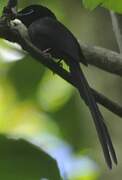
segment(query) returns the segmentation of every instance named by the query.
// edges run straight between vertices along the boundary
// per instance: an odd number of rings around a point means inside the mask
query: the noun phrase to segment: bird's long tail
[[[113,145],[107,128],[104,122],[104,120],[101,113],[99,109],[91,92],[90,88],[86,79],[82,71],[78,62],[74,61],[72,61],[72,63],[70,65],[70,69],[72,77],[74,80],[76,84],[76,85],[81,97],[83,98],[85,102],[88,106],[92,115],[95,125],[100,142],[102,147],[105,159],[107,164],[110,169],[112,168],[112,158],[115,164],[117,164],[117,159]]]

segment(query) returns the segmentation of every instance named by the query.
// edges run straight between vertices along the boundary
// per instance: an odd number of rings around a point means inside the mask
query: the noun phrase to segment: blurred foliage
[[[21,139],[21,140],[8,139],[3,136],[0,136],[0,144],[2,145],[0,149],[0,161],[1,159],[0,168],[0,177],[1,179],[10,180],[17,180],[15,179],[22,180],[38,180],[44,178],[46,178],[52,180],[60,180],[61,178],[59,174],[58,167],[57,169],[56,161],[52,158],[46,153],[40,149],[33,145],[28,143],[27,141]],[[48,170],[48,174],[47,172]]]
[[[99,6],[101,2],[102,4],[102,0],[83,0],[83,3],[85,7],[91,9],[92,10],[98,6],[98,4]]]
[[[116,0],[83,0],[84,6],[92,10],[98,6],[100,6],[110,9],[108,10],[112,10],[119,13],[122,13],[122,1],[120,0],[114,1]]]
[[[78,180],[117,179],[117,180],[121,179],[121,166],[111,172],[107,171],[98,141],[93,123],[91,123],[91,118],[92,119],[88,110],[74,88],[55,74],[44,67],[38,62],[33,59],[25,52],[23,52],[21,48],[16,45],[11,44],[6,41],[0,40],[0,133],[2,134],[0,137],[0,157],[1,161],[0,170],[1,171],[0,178],[7,180],[21,179],[32,180],[44,180],[44,178],[55,180],[60,179],[59,170],[61,175],[61,176],[68,180]],[[90,13],[87,9],[83,8],[80,0],[69,0],[65,1],[55,0],[36,0],[32,1],[26,0],[24,1],[19,1],[18,8],[23,8],[29,4],[40,3],[52,9],[61,21],[69,27],[78,39],[90,44],[99,45],[113,50],[117,50],[117,47],[112,30],[111,24],[108,13],[105,9],[99,8]],[[122,83],[121,79],[92,67],[86,69],[82,67],[90,83],[94,87],[108,96],[121,103],[121,95]],[[116,145],[121,163],[121,123],[116,116],[102,108],[102,111],[112,132],[113,138]],[[85,5],[91,9],[95,8],[101,1],[84,0]],[[2,12],[2,7],[8,2],[4,0],[0,2],[0,9]],[[108,3],[107,7],[113,5]],[[120,2],[116,2],[115,7]],[[109,2],[115,3],[111,1],[105,1]],[[12,138],[18,138],[16,140]]]
[[[0,16],[2,13],[3,7],[4,7],[7,1],[4,0],[0,2]]]
[[[35,92],[36,92],[41,80],[42,76],[43,76],[44,68],[35,61],[30,57],[26,57],[21,60],[22,61],[17,61],[11,65],[11,67],[8,71],[8,77],[9,77],[12,84],[16,89],[17,94],[18,92],[18,97],[23,98],[21,99],[26,98],[26,99],[34,96]]]

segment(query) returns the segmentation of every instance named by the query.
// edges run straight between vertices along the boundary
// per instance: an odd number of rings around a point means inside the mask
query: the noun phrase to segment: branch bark
[[[1,20],[0,23],[0,35],[1,37],[13,42],[15,42],[21,45],[23,49],[27,51],[33,57],[38,61],[60,76],[68,82],[74,86],[76,86],[75,81],[74,83],[73,79],[70,74],[56,63],[53,60],[53,59],[48,56],[47,56],[32,44],[29,40],[28,33],[26,28],[22,23],[17,24],[13,24],[13,23],[8,26],[4,20]],[[110,100],[103,95],[92,89],[91,89],[96,101],[108,109],[112,112],[121,117],[122,117],[122,107]],[[87,46],[87,50],[88,52],[88,48]]]
[[[99,68],[108,72],[114,74],[121,76],[122,76],[122,55],[116,52],[114,52],[112,51],[101,47],[91,46],[85,44],[81,44],[81,49],[82,49],[88,63]]]
[[[37,48],[33,45],[29,39],[27,30],[25,26],[21,23],[16,23],[10,20],[10,18],[13,18],[16,13],[16,5],[17,1],[16,0],[12,0],[8,2],[7,10],[6,12],[6,8],[3,12],[3,16],[0,19],[0,37],[8,40],[12,42],[15,42],[21,45],[23,49],[27,51],[33,57],[41,63],[60,76],[68,82],[75,86],[77,86],[73,80],[69,72],[68,72],[57,64],[58,63],[55,63],[51,57],[47,56]],[[109,52],[105,53],[107,50],[96,47],[91,47],[84,45],[82,45],[82,49],[83,49],[87,59],[90,64],[96,64],[95,65],[95,66],[100,67],[104,67],[104,69],[110,72],[111,66],[111,58],[107,58],[111,56],[113,57],[114,52]],[[94,96],[97,102],[98,102],[111,111],[121,117],[122,117],[122,107],[107,98],[103,95],[92,89],[91,89]],[[115,73],[120,75],[121,73],[120,74],[121,70],[117,65],[116,71],[112,71],[112,73],[115,72]],[[117,63],[121,66],[119,59],[116,58]],[[101,63],[98,63],[97,59],[99,59]],[[10,10],[10,12],[8,15],[8,10]],[[13,15],[14,16],[9,17],[9,15]],[[91,63],[91,61],[93,59],[93,63]],[[118,54],[115,55],[118,57]],[[101,64],[100,66],[98,65]]]

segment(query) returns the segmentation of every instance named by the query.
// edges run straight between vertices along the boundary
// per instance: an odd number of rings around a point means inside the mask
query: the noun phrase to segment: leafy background
[[[122,1],[120,0],[116,1],[112,0],[83,0],[84,6],[85,6],[90,9],[93,9],[97,7],[97,6],[101,6],[106,8],[110,10],[112,10],[116,12],[121,13],[122,11]]]
[[[28,54],[24,52],[16,45],[11,44],[4,40],[0,40],[0,134],[1,132],[0,141],[0,178],[6,180],[22,179],[31,180],[58,180],[62,177],[71,180],[91,180],[104,179],[108,180],[115,179],[121,179],[122,158],[121,151],[122,147],[121,140],[122,133],[121,128],[122,123],[120,118],[100,107],[110,131],[118,156],[119,165],[110,172],[105,164],[101,149],[92,120],[91,116],[87,108],[81,100],[76,90],[70,85],[56,75],[45,68],[38,62],[31,58]],[[27,0],[23,1],[19,1],[19,9],[33,3],[40,3],[47,6],[53,10],[57,16],[76,36],[81,41],[93,45],[98,45],[113,50],[118,51],[117,46],[112,29],[111,21],[109,15],[108,10],[96,6],[102,3],[102,6],[120,12],[122,7],[120,0],[116,2],[112,0],[108,0],[104,1],[100,0],[84,0],[83,5],[89,9],[84,8],[80,0],[69,0],[65,1],[53,0],[36,0],[32,1]],[[118,77],[102,71],[94,67],[89,66],[89,68],[82,67],[90,84],[96,89],[105,94],[112,99],[121,104],[122,100],[121,96],[122,86],[122,80]],[[0,2],[0,10],[8,2],[4,0]]]

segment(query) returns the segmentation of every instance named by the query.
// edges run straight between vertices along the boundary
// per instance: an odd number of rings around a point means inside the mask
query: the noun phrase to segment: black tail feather
[[[109,150],[111,153],[114,163],[117,165],[117,159],[115,151],[113,147],[113,146],[109,133],[107,128],[104,122],[103,121],[104,128],[106,132],[107,140],[108,140]]]
[[[100,142],[102,147],[105,159],[107,164],[110,169],[112,168],[112,158],[116,165],[117,163],[117,159],[113,145],[111,139],[109,135],[108,130],[104,122],[104,120],[103,118],[92,94],[90,88],[86,79],[82,71],[78,62],[74,61],[72,61],[72,63],[70,65],[70,69],[72,76],[74,79],[80,94],[82,98],[83,98],[85,102],[88,106],[91,112],[95,125]]]

